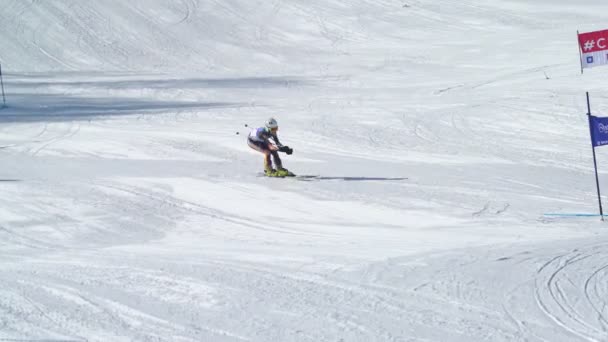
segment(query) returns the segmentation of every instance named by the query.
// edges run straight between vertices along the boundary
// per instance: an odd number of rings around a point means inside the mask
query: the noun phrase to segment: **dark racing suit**
[[[264,127],[262,127],[252,130],[248,137],[248,144],[251,148],[264,154],[264,171],[272,171],[271,155],[277,170],[283,169],[281,160],[278,153],[278,149],[283,146],[280,142],[276,134],[269,131]]]

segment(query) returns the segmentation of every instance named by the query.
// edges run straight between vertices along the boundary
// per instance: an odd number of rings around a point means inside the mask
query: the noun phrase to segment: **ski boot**
[[[276,177],[277,175],[277,170],[270,168],[266,168],[264,171],[264,175],[268,177]]]
[[[280,168],[276,170],[276,175],[279,177],[292,177],[296,175],[294,174],[288,170],[284,168]]]

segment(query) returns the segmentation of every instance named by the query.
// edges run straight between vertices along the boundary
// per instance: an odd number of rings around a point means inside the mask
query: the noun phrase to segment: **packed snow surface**
[[[0,341],[462,341],[608,341],[608,236],[600,217],[559,217],[544,214],[598,213],[585,92],[590,91],[592,111],[599,116],[608,111],[606,67],[581,71],[575,33],[606,29],[608,5],[605,1],[447,0],[229,0],[99,0],[0,0],[0,60],[7,103],[0,113]],[[278,120],[280,141],[294,149],[292,156],[281,154],[284,165],[296,174],[320,177],[280,179],[261,177],[262,155],[246,146],[246,135],[272,116]],[[608,190],[608,149],[597,148],[600,185]]]

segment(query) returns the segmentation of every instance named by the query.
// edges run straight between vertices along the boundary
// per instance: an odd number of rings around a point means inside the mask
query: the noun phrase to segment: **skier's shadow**
[[[333,177],[326,176],[306,175],[296,176],[299,178],[315,180],[331,180],[354,181],[396,181],[407,180],[407,177],[347,177],[331,176]]]
[[[0,179],[0,182],[19,182],[22,180],[18,179]]]

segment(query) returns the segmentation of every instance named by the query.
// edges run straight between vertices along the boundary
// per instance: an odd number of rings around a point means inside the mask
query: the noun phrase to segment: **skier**
[[[264,154],[264,171],[265,175],[278,177],[293,176],[293,174],[283,167],[278,152],[284,152],[290,156],[294,150],[281,144],[277,136],[278,124],[274,118],[269,118],[263,127],[260,127],[251,131],[248,137],[248,144],[251,148]],[[271,155],[274,162],[276,169],[272,169]]]

